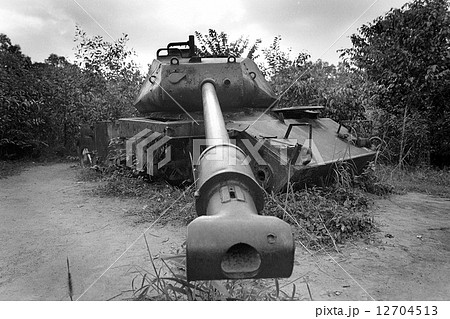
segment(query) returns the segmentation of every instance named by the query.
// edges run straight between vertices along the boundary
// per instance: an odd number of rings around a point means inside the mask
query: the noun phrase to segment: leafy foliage
[[[329,117],[337,121],[350,120],[359,120],[366,119],[365,111],[371,107],[371,102],[363,89],[365,86],[363,74],[351,72],[345,65],[341,64],[336,67],[320,60],[315,62],[307,61],[303,64],[285,69],[273,77],[272,81],[275,84],[275,88],[281,96],[281,107],[287,107],[301,105],[320,105],[326,107],[322,116]]]
[[[24,55],[21,51],[20,46],[12,44],[10,39],[4,34],[0,34],[0,115],[0,141],[6,144],[5,138],[14,143],[17,140],[30,140],[39,133],[39,126],[41,123],[39,115],[39,110],[37,106],[40,104],[39,95],[30,88],[33,84],[32,64],[30,58]],[[24,126],[28,130],[23,130]]]
[[[280,107],[289,107],[303,105],[323,105],[325,109],[323,116],[330,117],[337,121],[365,119],[365,111],[373,104],[366,92],[371,92],[367,87],[364,74],[350,69],[348,64],[340,63],[337,67],[326,62],[319,60],[312,62],[309,55],[302,51],[294,60],[290,56],[290,51],[286,52],[280,48],[281,37],[277,36],[268,48],[262,50],[267,65],[263,68],[280,98]]]
[[[257,58],[256,52],[260,43],[261,43],[261,39],[257,39],[251,46],[249,40],[249,39],[242,36],[236,40],[230,42],[227,34],[223,32],[218,33],[213,29],[209,29],[208,34],[204,35],[196,30],[195,35],[198,42],[197,51],[196,53],[200,56],[228,56],[241,57],[248,48],[247,57],[250,58]]]
[[[360,28],[358,33],[351,37],[353,47],[344,51],[343,55],[347,58],[358,68],[366,72],[368,79],[377,85],[379,98],[377,107],[380,111],[381,130],[386,138],[388,149],[401,165],[405,161],[412,163],[428,160],[428,154],[446,154],[450,157],[450,109],[447,104],[450,97],[450,56],[449,52],[450,30],[450,21],[449,2],[445,0],[415,0],[399,9],[391,9],[387,14]]]
[[[276,216],[285,220],[293,225],[298,238],[304,246],[315,249],[329,246],[329,245],[343,242],[347,239],[369,234],[374,228],[373,217],[368,213],[369,201],[367,196],[357,189],[340,187],[332,187],[328,188],[312,188],[280,194],[267,198],[265,210],[265,214]]]
[[[68,124],[66,120],[67,116],[67,97],[62,96],[72,89],[70,80],[67,73],[78,73],[72,69],[62,76],[59,71],[69,66],[68,62],[62,57],[51,55],[47,63],[32,63],[29,57],[22,54],[19,46],[11,44],[10,39],[5,35],[1,35],[0,62],[2,66],[0,79],[0,147],[2,155],[7,157],[30,151],[34,148],[39,148],[46,145],[67,144],[61,141],[67,134]]]
[[[282,50],[280,46],[282,38],[278,34],[274,39],[270,46],[262,50],[267,66],[262,65],[262,69],[266,76],[271,78],[292,67],[297,67],[303,65],[310,57],[310,55],[304,52],[299,53],[298,57],[292,60],[290,56],[291,52],[291,48],[286,52]]]
[[[42,63],[32,63],[30,59],[22,53],[18,45],[13,45],[6,35],[0,34],[0,107],[0,156],[9,157],[25,152],[31,153],[33,149],[49,146],[61,155],[66,152],[74,152],[80,124],[85,123],[89,124],[103,120],[115,119],[121,116],[129,116],[133,114],[132,102],[143,78],[134,62],[130,58],[132,51],[126,48],[127,36],[122,37],[116,43],[108,43],[100,37],[90,38],[77,26],[77,53],[78,65],[70,63],[66,58],[52,54]]]
[[[85,32],[76,26],[75,42],[77,43],[75,55],[77,64],[89,78],[91,86],[91,97],[96,106],[92,108],[91,120],[86,123],[92,123],[102,120],[113,120],[125,116],[131,116],[136,114],[132,104],[143,80],[143,77],[139,70],[138,65],[134,62],[132,58],[135,54],[133,50],[127,48],[128,36],[125,34],[113,43],[106,41],[100,36],[89,37]]]

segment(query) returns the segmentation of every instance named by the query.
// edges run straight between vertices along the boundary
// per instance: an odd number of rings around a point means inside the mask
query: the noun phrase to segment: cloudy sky
[[[195,30],[205,34],[209,28],[228,33],[231,39],[236,39],[241,35],[248,36],[252,40],[259,38],[263,39],[262,47],[268,47],[275,36],[281,35],[284,48],[291,47],[293,56],[303,50],[312,55],[313,60],[320,59],[337,64],[339,54],[335,50],[352,46],[348,36],[356,32],[358,27],[385,13],[392,7],[401,7],[408,0],[229,0],[220,1],[186,0],[157,0],[0,0],[0,33],[5,33],[14,43],[20,45],[24,53],[31,57],[33,61],[42,61],[52,53],[64,56],[73,62],[75,25],[79,25],[89,36],[100,35],[107,40],[116,39],[126,32],[130,36],[129,46],[137,52],[137,61],[143,66],[152,61],[158,48],[165,47],[168,42],[185,41]]]

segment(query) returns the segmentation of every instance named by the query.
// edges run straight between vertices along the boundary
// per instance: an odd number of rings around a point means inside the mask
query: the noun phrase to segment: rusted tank
[[[171,43],[159,50],[134,106],[138,109],[143,117],[118,119],[117,123],[103,123],[104,141],[116,136],[125,141],[124,161],[127,165],[155,177],[163,177],[170,181],[190,181],[196,183],[196,207],[199,217],[188,226],[187,253],[187,275],[189,280],[283,277],[290,276],[293,266],[294,244],[289,225],[277,218],[258,215],[264,206],[264,192],[279,192],[288,184],[322,183],[336,162],[348,162],[357,173],[377,154],[371,146],[371,139],[359,139],[345,127],[330,119],[318,117],[322,106],[300,106],[284,109],[278,108],[276,95],[254,62],[249,59],[230,56],[200,57],[195,54],[194,36],[190,36],[188,41]],[[105,154],[104,150],[96,150],[98,154]]]

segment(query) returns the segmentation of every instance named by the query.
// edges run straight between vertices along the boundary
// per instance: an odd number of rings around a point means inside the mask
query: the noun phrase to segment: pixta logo
[[[261,154],[263,146],[269,149],[276,157],[280,165],[307,165],[312,161],[318,164],[324,163],[324,162],[313,140],[307,139],[303,140],[303,145],[299,145],[296,139],[274,139],[261,139],[255,142],[245,139],[238,140],[242,143],[246,157],[242,158],[236,156],[236,148],[227,148],[227,152],[222,152],[220,148],[213,152],[208,152],[205,156],[208,161],[228,161],[228,165],[249,165],[253,159],[256,165],[263,166],[268,164]],[[129,168],[135,166],[137,170],[144,171],[145,165],[148,174],[152,176],[155,175],[155,168],[159,169],[163,167],[171,161],[172,151],[172,146],[167,144],[172,138],[158,132],[154,132],[149,129],[145,129],[126,141],[126,164]],[[231,139],[225,142],[221,140],[211,139],[193,139],[191,152],[193,164],[195,167],[203,151],[211,145],[232,144],[236,145],[237,140]]]
[[[239,142],[243,144],[243,150],[246,154],[245,159],[237,162],[236,150],[232,148],[226,150],[228,152],[221,152],[220,148],[214,152],[209,152],[205,156],[207,160],[214,161],[228,161],[228,165],[248,165],[253,160],[257,166],[264,166],[268,164],[261,154],[268,153],[263,148],[270,149],[272,156],[277,158],[278,164],[282,166],[287,165],[305,165],[312,162],[323,165],[324,161],[318,149],[313,140],[307,139],[303,140],[303,145],[299,145],[297,139],[281,139],[273,138],[271,139],[260,139],[254,142],[248,139],[240,139]],[[214,145],[227,144],[218,139],[195,139],[193,142],[193,162],[196,164],[201,155],[203,150],[210,145]],[[237,145],[237,139],[230,139],[229,143]],[[229,158],[224,158],[226,156]]]
[[[154,154],[171,139],[169,137],[158,132],[154,132],[148,129],[143,130],[126,141],[126,165],[131,168],[135,164],[137,170],[142,171],[144,170],[144,165],[146,164],[148,174],[152,176],[154,175]],[[157,169],[159,169],[166,165],[171,159],[171,145],[166,145],[164,152],[164,158],[157,163]]]

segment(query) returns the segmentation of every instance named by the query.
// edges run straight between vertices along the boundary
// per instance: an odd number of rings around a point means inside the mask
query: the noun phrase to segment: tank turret
[[[158,50],[157,57],[150,66],[149,73],[134,105],[144,116],[156,112],[167,112],[178,113],[202,111],[202,95],[201,86],[204,81],[208,81],[214,84],[215,90],[223,112],[240,110],[244,107],[255,108],[266,108],[276,101],[276,96],[257,66],[250,58],[237,58],[232,56],[210,57],[206,58],[195,56],[192,46],[194,46],[193,35],[188,42],[182,42],[170,43],[167,48]],[[189,49],[181,49],[177,46],[187,46]],[[166,55],[161,54],[166,51]]]

